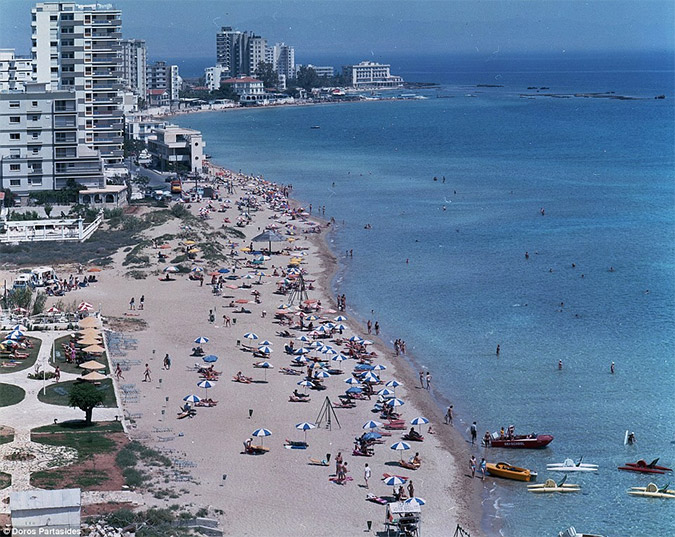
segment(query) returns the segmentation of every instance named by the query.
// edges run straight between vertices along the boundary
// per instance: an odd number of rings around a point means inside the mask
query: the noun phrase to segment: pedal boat
[[[659,488],[655,483],[650,483],[645,487],[632,487],[627,493],[634,496],[639,496],[657,498],[668,498],[672,499],[675,498],[675,490],[669,489],[667,484],[664,488]]]
[[[577,484],[566,484],[564,478],[560,485],[551,479],[547,479],[543,484],[528,485],[527,487],[528,491],[536,493],[576,492],[580,491],[580,486]]]
[[[572,459],[566,458],[563,463],[555,463],[547,464],[547,471],[564,472],[575,472],[573,471],[587,472],[598,471],[598,464],[582,463],[575,463]]]
[[[537,473],[525,468],[516,467],[504,462],[500,462],[498,463],[487,463],[486,466],[488,473],[493,476],[503,478],[521,481],[531,481],[536,479]]]

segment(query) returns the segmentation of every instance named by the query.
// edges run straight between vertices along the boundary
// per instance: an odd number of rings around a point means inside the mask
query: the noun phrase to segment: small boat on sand
[[[672,499],[675,498],[675,490],[668,489],[668,484],[660,489],[655,483],[650,483],[645,487],[632,487],[628,492],[628,494],[636,496],[650,497],[655,498],[668,498]]]
[[[535,434],[525,435],[516,435],[509,437],[501,437],[498,433],[494,433],[490,439],[489,445],[493,447],[512,448],[521,448],[540,449],[546,447],[554,438],[553,436],[544,434],[542,435]]]
[[[488,473],[493,476],[521,481],[530,481],[536,479],[537,473],[525,468],[516,467],[504,462],[497,463],[487,463],[486,466]]]
[[[596,464],[582,463],[581,460],[576,464],[572,459],[568,458],[562,463],[552,463],[547,465],[547,471],[571,472],[575,471],[588,472],[598,471],[598,465]]]
[[[565,483],[566,476],[560,483],[556,483],[553,479],[548,479],[542,484],[528,485],[527,487],[528,491],[536,493],[576,492],[580,491],[580,486],[577,484],[569,484]]]

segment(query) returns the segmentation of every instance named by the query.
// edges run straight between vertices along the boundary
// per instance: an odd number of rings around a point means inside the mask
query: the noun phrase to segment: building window
[[[9,137],[11,141],[12,140],[20,140],[20,133],[10,133]]]
[[[40,118],[40,116],[38,115],[32,115],[31,117],[31,121],[38,121]]]
[[[36,185],[42,185],[42,177],[31,177],[33,178],[29,178],[29,184]]]
[[[10,164],[10,171],[20,171],[21,166],[19,165],[21,164]]]
[[[12,108],[17,108],[20,106],[20,102],[18,101],[10,101],[9,103],[9,107]]]
[[[21,184],[21,180],[19,179],[12,179],[14,180],[10,180],[10,186],[20,186]]]
[[[38,147],[32,147],[32,153],[35,154],[39,153],[40,148]]]
[[[33,106],[31,107],[37,107],[38,105],[38,101],[32,101],[31,105]]]
[[[20,123],[20,116],[10,116],[10,123]]]

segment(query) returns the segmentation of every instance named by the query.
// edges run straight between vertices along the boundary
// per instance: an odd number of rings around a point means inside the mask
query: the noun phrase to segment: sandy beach
[[[67,295],[66,300],[86,301],[99,306],[104,319],[142,319],[147,325],[130,333],[137,341],[137,348],[124,357],[136,364],[125,370],[119,384],[134,384],[141,398],[124,406],[131,437],[184,460],[193,480],[180,483],[180,498],[165,501],[222,510],[221,527],[227,535],[351,535],[365,531],[370,520],[375,533],[384,531],[385,507],[366,500],[366,494],[389,497],[393,489],[382,482],[383,473],[403,475],[413,480],[415,496],[424,498],[426,505],[422,506],[422,533],[427,536],[448,535],[459,524],[473,535],[482,535],[480,501],[485,482],[470,478],[468,446],[459,432],[444,423],[442,413],[427,391],[421,388],[412,368],[373,335],[367,350],[377,352],[372,362],[387,367],[378,373],[383,383],[397,378],[396,396],[406,403],[398,409],[407,429],[386,431],[371,457],[353,456],[354,439],[364,433],[363,424],[372,419],[387,423],[371,410],[378,397],[356,401],[355,408],[336,408],[329,430],[324,419],[318,428],[306,431],[307,449],[285,449],[284,442],[304,440],[305,434],[294,426],[302,422],[316,423],[327,397],[334,405],[347,388],[356,362],[353,358],[336,365],[344,373],[324,379],[325,391],[309,390],[310,402],[288,402],[293,390],[304,391],[297,383],[305,377],[307,367],[291,367],[292,356],[283,349],[292,340],[297,348],[303,343],[294,338],[310,333],[299,329],[298,297],[290,311],[291,326],[279,324],[274,312],[290,298],[274,293],[293,255],[303,253],[301,267],[306,282],[312,284],[307,298],[321,303],[321,310],[307,313],[320,317],[314,327],[341,314],[349,318],[349,311],[339,312],[329,286],[337,264],[325,241],[327,224],[307,217],[292,221],[278,202],[275,211],[261,194],[262,181],[234,175],[235,189],[226,212],[214,211],[197,225],[185,227],[177,218],[146,232],[148,238],[173,235],[163,248],[148,246],[137,254],[150,256],[152,265],[145,280],[127,277],[130,267],[122,265],[126,252],[121,250],[99,276],[99,283]],[[204,267],[204,285],[185,274],[171,274],[172,281],[164,281],[164,268],[186,248],[184,241],[192,237],[223,242],[224,217],[235,223],[240,214],[235,201],[256,194],[259,206],[245,227],[238,228],[247,238],[232,238],[237,268],[229,272],[240,279],[225,279],[221,294],[214,294],[209,273],[223,267],[234,268],[233,261],[216,264],[200,261],[200,254],[191,266]],[[208,365],[190,353],[198,336],[208,338],[203,350],[218,357],[213,367],[220,375],[207,396],[219,403],[214,408],[198,408],[195,418],[176,418],[186,394],[205,395],[197,368]],[[272,243],[274,254],[259,267],[246,264],[258,256],[239,251],[274,222],[283,234],[288,223],[296,226],[294,242]],[[410,420],[418,416],[427,417],[436,434],[428,434],[428,424],[415,427],[425,436],[424,442],[410,442],[411,449],[402,453],[389,448],[410,428]],[[269,438],[252,438],[254,446],[263,443],[270,450],[260,457],[244,454],[244,442],[259,427],[271,431]],[[251,346],[266,339],[271,343],[270,369],[256,368]],[[344,353],[350,336],[365,336],[363,328],[347,320],[340,346],[332,338],[319,340]],[[351,479],[340,485],[329,479],[335,475],[335,457],[341,451]],[[417,450],[423,463],[418,470],[406,470],[396,463],[402,457],[407,461]],[[130,310],[129,299],[143,296],[145,308]],[[249,384],[232,381],[238,371],[254,380]],[[364,463],[373,470],[368,490],[364,482]],[[310,458],[324,460],[330,454],[329,466],[310,465]],[[246,280],[241,277],[261,269],[265,275]],[[75,267],[57,267],[58,275],[67,276]],[[195,215],[208,204],[204,201],[189,208]],[[151,370],[151,381],[143,382],[146,362]],[[166,503],[148,495],[148,506]],[[165,354],[171,357],[171,369],[162,367]],[[297,370],[301,375],[282,374],[282,368]],[[255,342],[243,336],[251,331],[260,338]],[[318,225],[323,233],[302,233]],[[168,255],[167,261],[157,261],[160,251]],[[231,326],[225,326],[224,316],[231,317]],[[9,281],[16,274],[3,271]],[[293,337],[279,336],[286,329]],[[251,313],[235,312],[243,307]],[[57,301],[50,297],[46,307]],[[253,292],[260,293],[256,304]]]

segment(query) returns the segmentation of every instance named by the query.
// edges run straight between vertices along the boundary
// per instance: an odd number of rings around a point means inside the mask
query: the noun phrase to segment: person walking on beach
[[[145,298],[143,294],[140,298],[139,303],[139,310],[143,310],[144,308],[144,304]]]
[[[54,376],[55,382],[59,382],[60,378],[61,371],[59,366],[57,365],[55,368],[54,372]]]
[[[151,382],[151,371],[149,367],[149,364],[146,363],[145,366],[144,377],[142,381],[143,382]]]
[[[480,464],[479,467],[481,475],[481,480],[483,480],[485,479],[486,471],[486,462],[485,458],[481,458]]]
[[[370,334],[372,333],[372,324],[371,320],[368,320],[367,323],[367,333]]]
[[[171,360],[169,354],[167,353],[164,358],[163,362],[163,366],[165,370],[170,370],[171,364]]]
[[[374,327],[376,336],[377,335],[379,335],[380,327],[379,323],[380,322],[376,321]]]
[[[409,498],[413,498],[414,496],[414,490],[413,481],[409,479],[408,486],[407,486]]]
[[[496,348],[496,356],[499,356],[500,354],[500,344],[498,344]]]
[[[121,367],[119,363],[116,365],[115,374],[117,380],[124,380],[124,379]]]
[[[369,490],[369,480],[372,474],[371,470],[368,464],[369,463],[365,463],[364,474],[365,488]]]
[[[425,385],[424,384],[424,371],[420,371],[419,376],[420,384],[422,389],[424,389]]]
[[[336,469],[336,477],[339,473],[340,469],[342,465],[343,460],[341,452],[338,452],[338,453],[335,459]]]
[[[472,455],[470,461],[470,465],[471,477],[474,478],[475,476],[477,461],[474,455]]]
[[[431,373],[428,371],[426,375],[426,389],[429,390],[430,390],[431,381],[432,377]]]
[[[135,298],[133,297],[131,297],[129,304],[129,310],[135,310]]]
[[[452,426],[453,420],[453,405],[450,405],[447,409],[444,420],[445,424],[448,424]]]
[[[477,424],[475,420],[470,427],[471,440],[471,444],[474,445],[477,437]]]

